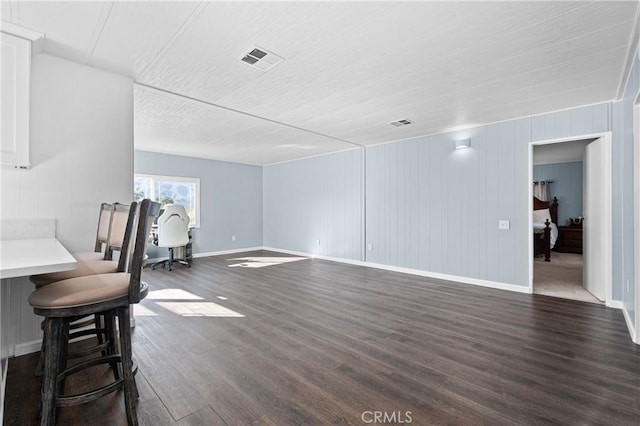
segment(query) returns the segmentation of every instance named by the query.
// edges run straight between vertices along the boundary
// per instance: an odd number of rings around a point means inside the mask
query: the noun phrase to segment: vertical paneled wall
[[[205,253],[234,249],[259,247],[263,245],[262,240],[262,168],[257,166],[141,151],[134,151],[135,173],[154,174],[164,176],[191,177],[200,179],[200,227],[192,230],[194,254]],[[167,249],[149,245],[148,254],[151,258],[167,257]]]
[[[41,53],[32,59],[31,111],[30,118],[31,140],[30,153],[32,168],[28,170],[1,169],[1,215],[3,219],[56,218],[56,237],[71,251],[89,251],[93,249],[100,203],[104,201],[130,202],[132,193],[131,186],[133,171],[133,84],[131,79]],[[26,299],[34,287],[26,277],[5,280],[2,284],[10,289],[2,298],[2,314],[9,310],[8,335],[2,339],[3,347],[37,340],[41,334],[39,318],[35,316]]]
[[[614,242],[613,251],[614,299],[622,301],[630,317],[634,319],[637,308],[634,284],[635,277],[634,270],[634,241],[633,158],[634,128],[633,115],[634,103],[640,91],[640,60],[636,59],[622,100],[613,104],[613,124],[614,136],[613,159],[613,185]],[[617,234],[619,239],[614,239]],[[629,281],[629,285],[627,289],[627,281]]]
[[[538,165],[533,167],[533,181],[550,181],[554,182],[549,186],[550,197],[558,197],[559,206],[558,213],[558,225],[561,226],[569,225],[569,218],[576,218],[583,215],[583,161]]]
[[[363,149],[356,149],[348,151],[263,167],[264,202],[264,246],[355,260],[362,260],[363,225],[362,180]]]
[[[367,148],[366,177],[366,225],[367,261],[457,276],[527,286],[526,258],[518,257],[518,249],[527,244],[527,142],[529,138],[529,124],[527,120],[518,120],[473,129],[463,132],[436,135]],[[471,139],[471,149],[455,150],[455,139]],[[511,221],[511,230],[498,231],[498,223],[501,219]]]
[[[351,259],[363,259],[369,262],[416,269],[424,271],[528,287],[529,267],[529,176],[528,163],[529,143],[533,140],[546,140],[606,132],[610,130],[610,104],[600,104],[483,126],[463,131],[423,137],[366,148],[363,159],[362,149],[264,167],[264,246]],[[456,139],[471,139],[471,149],[454,150]],[[509,220],[510,230],[498,230],[498,220]],[[365,167],[364,197],[362,197],[361,167]],[[620,228],[614,237],[614,245],[621,243]],[[359,234],[364,220],[366,233]]]

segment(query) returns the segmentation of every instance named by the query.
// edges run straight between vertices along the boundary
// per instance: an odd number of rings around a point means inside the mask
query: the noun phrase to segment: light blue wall
[[[373,244],[373,251],[367,251],[367,261],[528,287],[529,248],[528,205],[528,145],[530,141],[604,132],[609,130],[609,104],[601,104],[576,109],[483,126],[468,130],[424,137],[368,148],[366,165],[367,243]],[[458,151],[454,150],[454,140],[471,138],[471,149]],[[510,220],[510,231],[498,230],[498,220]]]
[[[134,152],[134,172],[139,173],[200,178],[201,201],[200,228],[193,230],[193,253],[206,253],[224,250],[262,246],[262,168],[256,166],[139,151]],[[168,254],[166,250],[150,245],[148,253],[151,258],[164,257]],[[236,241],[231,241],[231,235],[236,235]]]
[[[367,261],[465,277],[515,284],[526,285],[526,259],[515,255],[515,246],[525,233],[526,220],[518,220],[520,206],[513,202],[525,187],[516,185],[518,181],[527,181],[527,168],[517,168],[517,159],[527,155],[526,144],[516,142],[529,139],[529,123],[525,119],[473,129],[462,133],[442,134],[368,148],[366,170],[367,228],[367,243],[373,245],[373,250],[367,252]],[[455,150],[454,143],[457,138],[471,139],[471,149]],[[498,219],[511,220],[511,231],[498,231]]]
[[[264,168],[264,241],[267,246],[372,262],[528,287],[529,247],[528,150],[530,141],[593,134],[610,130],[611,105],[607,103],[483,126],[463,131],[424,137],[367,148],[365,166],[365,198],[362,191],[360,150],[289,162]],[[471,149],[454,151],[454,141],[461,138],[471,138]],[[344,239],[327,247],[314,246],[316,239],[327,240]],[[497,230],[500,219],[510,220],[511,230]],[[620,244],[620,228],[614,236],[614,245]],[[364,219],[365,236],[359,234]],[[359,208],[364,199],[367,209]],[[364,251],[368,243],[373,249]]]
[[[550,186],[550,196],[558,198],[558,225],[564,226],[569,224],[569,218],[576,218],[583,215],[583,161],[572,162],[538,165],[533,167],[533,180],[538,181],[545,180],[554,182]]]
[[[633,117],[634,101],[640,90],[640,63],[637,56],[622,100],[613,104],[614,150],[613,154],[614,172],[614,236],[617,234],[621,236],[617,245],[614,240],[614,256],[613,260],[614,278],[614,299],[622,301],[631,318],[635,318],[635,312],[638,308],[635,303],[634,272],[634,249],[633,244],[634,228],[633,217],[634,213],[633,196],[633,143],[634,139],[633,126]],[[626,280],[630,281],[629,291],[626,288]]]
[[[363,151],[359,148],[349,151],[268,166],[263,168],[264,200],[264,246],[355,260],[361,259],[363,235],[362,176]]]

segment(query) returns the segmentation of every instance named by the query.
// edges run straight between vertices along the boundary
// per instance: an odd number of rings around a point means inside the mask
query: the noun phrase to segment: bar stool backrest
[[[99,215],[99,219],[97,228],[96,239],[94,250],[96,252],[102,252],[104,246],[108,243],[109,235],[109,231],[111,226],[111,222],[113,213],[113,205],[108,203],[102,203],[100,207]]]
[[[135,210],[134,213],[134,217],[130,217],[130,205],[118,203],[117,202],[113,204],[113,209],[111,223],[105,251],[105,260],[112,260],[114,250],[121,252],[121,256],[123,255],[122,251],[125,246],[124,242],[127,232],[130,232],[133,226],[135,217]]]
[[[141,297],[140,293],[141,287],[141,273],[149,237],[154,220],[158,216],[161,205],[148,199],[144,199],[134,208],[137,210],[135,232],[131,232],[131,241],[125,241],[124,245],[132,245],[133,247],[129,261],[128,272],[130,273],[129,292],[128,298],[130,304],[138,303]]]

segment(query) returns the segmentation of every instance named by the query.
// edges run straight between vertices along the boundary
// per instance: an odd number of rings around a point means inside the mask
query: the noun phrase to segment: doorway
[[[530,201],[530,228],[533,232],[538,212],[533,214],[534,181],[547,187],[547,191],[534,191],[538,194],[548,193],[549,200],[558,199],[556,224],[552,226],[550,242],[555,245],[548,262],[543,258],[533,258],[534,233],[530,231],[530,292],[540,294],[594,303],[605,303],[611,299],[611,134],[607,133],[531,143],[529,153]]]

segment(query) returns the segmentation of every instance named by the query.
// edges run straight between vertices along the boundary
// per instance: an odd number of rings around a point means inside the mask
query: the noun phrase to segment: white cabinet
[[[1,44],[1,81],[0,96],[1,100],[0,141],[0,162],[2,166],[9,166],[17,168],[29,168],[29,110],[30,88],[31,41],[2,32],[0,36]]]

